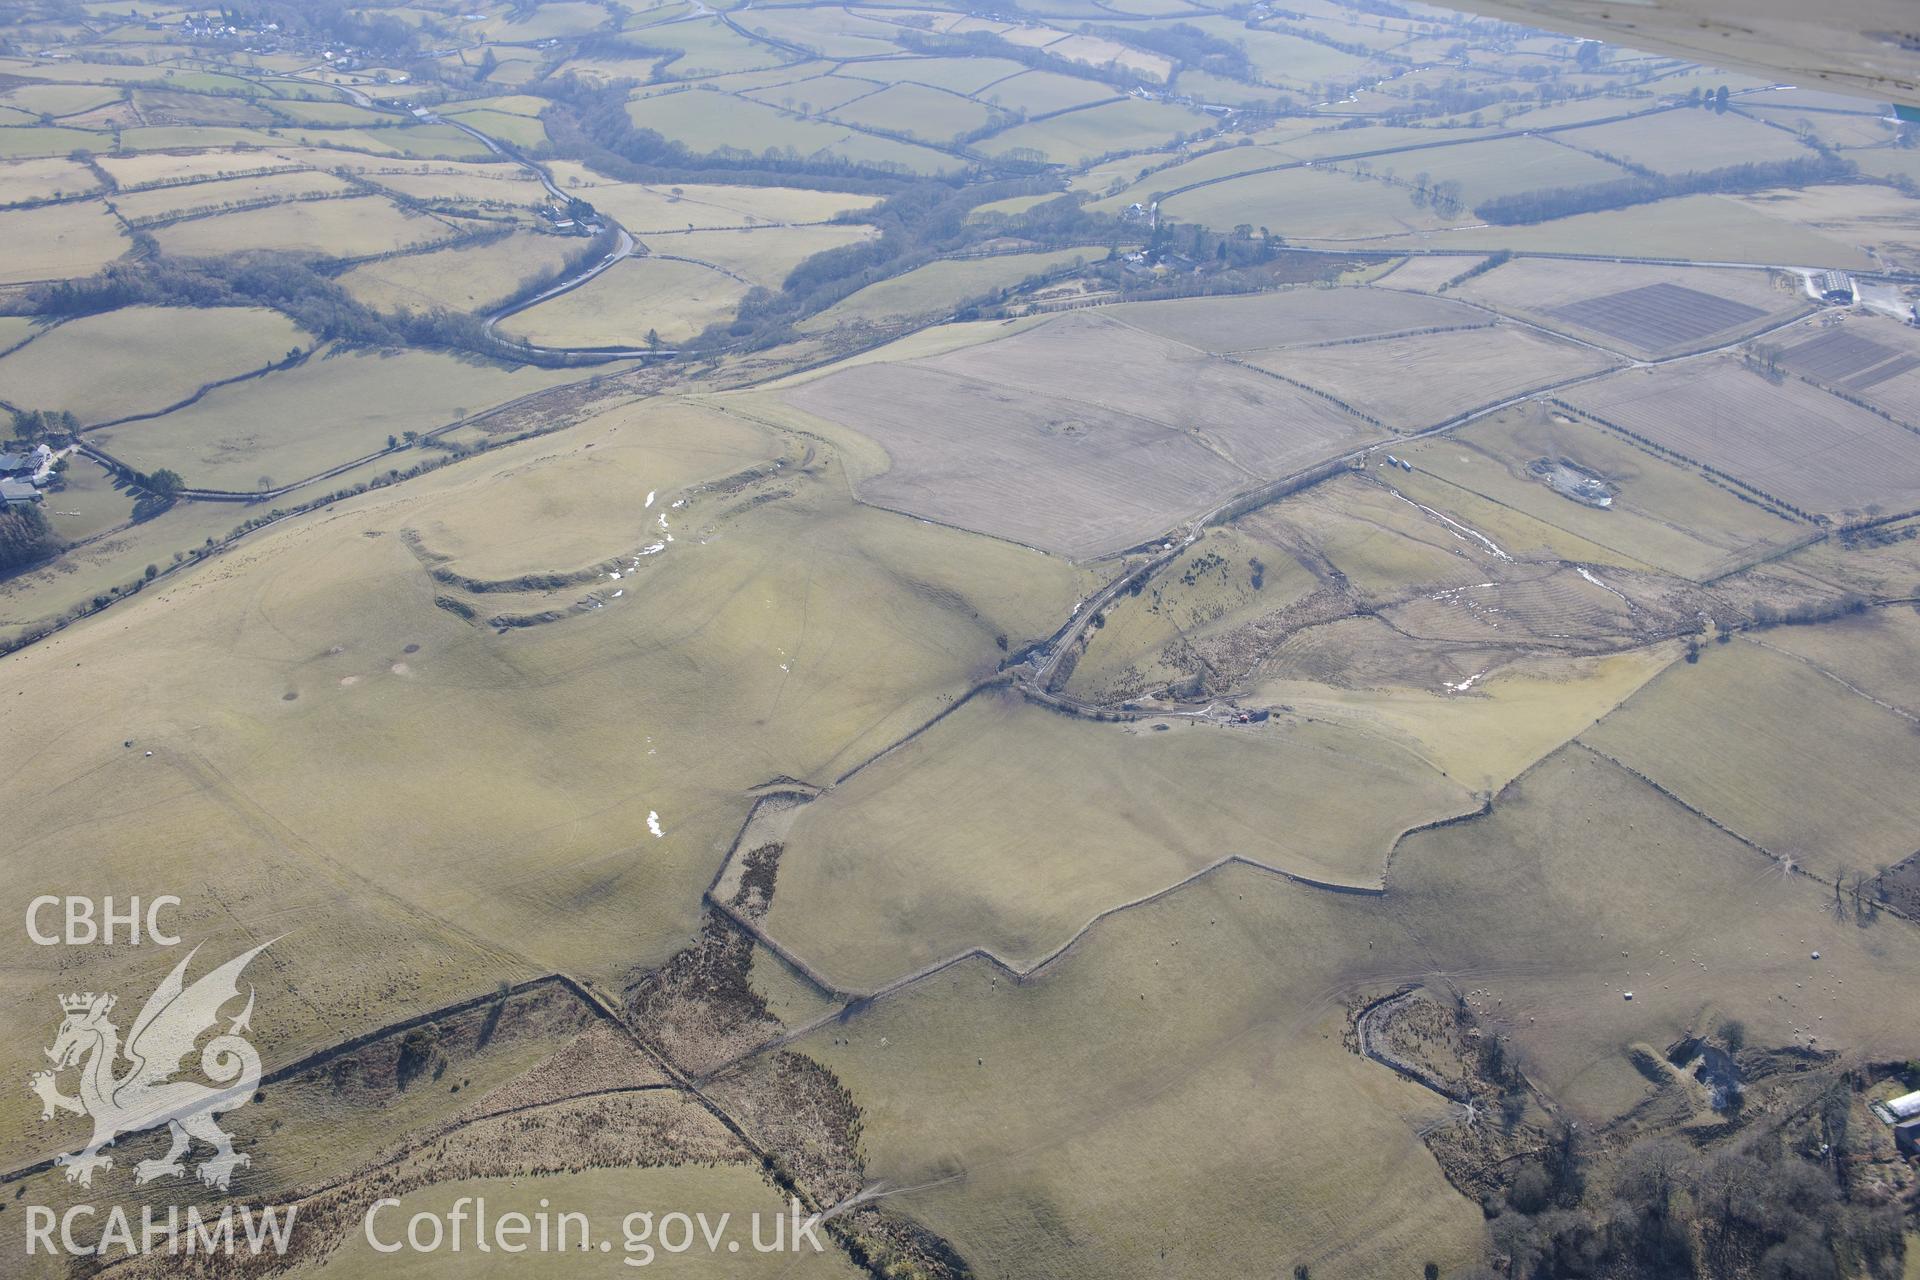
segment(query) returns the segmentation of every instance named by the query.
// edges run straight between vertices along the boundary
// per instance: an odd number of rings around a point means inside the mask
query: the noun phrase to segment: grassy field
[[[272,201],[291,201],[306,197],[342,195],[355,189],[333,174],[299,170],[128,193],[117,196],[114,202],[122,216],[135,224],[185,215],[210,213],[233,205]]]
[[[828,1066],[862,1100],[869,1171],[894,1186],[922,1188],[896,1201],[953,1242],[982,1276],[1276,1275],[1307,1263],[1316,1277],[1416,1275],[1428,1259],[1451,1271],[1476,1253],[1483,1228],[1476,1207],[1452,1190],[1412,1131],[1437,1112],[1433,1097],[1340,1047],[1342,994],[1393,981],[1402,940],[1369,902],[1305,889],[1248,868],[1229,868],[1158,902],[1104,922],[1041,980],[1022,985],[974,960],[811,1035],[796,1046]]]
[[[1242,353],[1248,363],[1324,391],[1396,430],[1409,432],[1436,425],[1456,415],[1577,376],[1610,367],[1616,362],[1588,347],[1553,339],[1516,326],[1498,326],[1278,351]]]
[[[1679,646],[1661,646],[1598,657],[1530,657],[1507,664],[1473,685],[1470,696],[1412,683],[1415,672],[1381,673],[1363,681],[1330,685],[1293,670],[1288,653],[1269,663],[1248,693],[1250,700],[1281,702],[1314,719],[1353,728],[1404,748],[1462,786],[1486,793],[1496,792],[1608,713],[1679,657]],[[1322,644],[1391,650],[1392,637],[1380,623],[1358,620],[1327,628],[1311,638]]]
[[[1380,180],[1370,180],[1321,168],[1298,168],[1275,172],[1251,174],[1169,197],[1162,205],[1166,214],[1225,232],[1242,223],[1281,229],[1291,238],[1343,242],[1433,230],[1466,218],[1440,219],[1429,209],[1414,205],[1407,190]],[[1447,237],[1447,247],[1454,247],[1453,237]]]
[[[794,267],[814,254],[867,240],[877,235],[877,229],[867,225],[834,225],[826,226],[786,226],[736,230],[719,230],[651,233],[646,242],[650,252],[666,257],[687,259],[711,265],[760,286],[777,290]]]
[[[1463,273],[1485,261],[1483,257],[1446,255],[1413,255],[1400,261],[1399,265],[1377,279],[1376,283],[1385,288],[1421,292],[1438,292]]]
[[[892,462],[884,474],[862,482],[861,494],[872,501],[1077,557],[1116,550],[1164,532],[1183,514],[1205,509],[1260,479],[1312,464],[1363,437],[1363,428],[1322,399],[1092,314],[1061,317],[1002,340],[906,363],[860,364],[787,390],[783,400],[813,417],[860,432],[879,443]],[[1205,428],[1192,431],[1181,426],[1197,406],[1205,406]],[[1084,356],[1097,348],[1113,365],[1088,365]],[[981,443],[991,440],[990,460],[982,461]]]
[[[1810,511],[1835,513],[1884,506],[1894,511],[1912,507],[1920,493],[1920,439],[1880,417],[1792,378],[1773,382],[1726,356],[1710,364],[1628,371],[1569,391],[1567,402],[1681,454],[1716,467],[1757,488]]]
[[[1813,532],[1810,526],[1742,498],[1694,469],[1668,460],[1603,429],[1536,406],[1507,411],[1438,440],[1408,445],[1402,453],[1423,471],[1612,550],[1627,563],[1646,565],[1694,579],[1710,576]],[[1614,490],[1612,505],[1602,511],[1564,497],[1527,472],[1527,464],[1539,458],[1562,459],[1604,478]]]
[[[1828,235],[1764,213],[1728,196],[1686,196],[1621,210],[1577,215],[1527,226],[1490,226],[1451,230],[1441,237],[1395,235],[1385,231],[1374,247],[1420,246],[1635,256],[1865,270],[1871,261],[1860,249]],[[1333,244],[1325,231],[1301,231],[1300,239]],[[1222,226],[1236,221],[1227,208],[1221,212]]]
[[[1855,248],[1890,269],[1910,272],[1920,267],[1920,248],[1910,230],[1920,214],[1920,201],[1902,192],[1884,188],[1861,191],[1850,184],[1817,186],[1728,197],[1755,212]]]
[[[1347,729],[1288,718],[1241,730],[1182,723],[1163,733],[1145,727],[1079,723],[1009,695],[984,695],[802,812],[787,838],[779,891],[766,925],[775,938],[846,990],[865,991],[977,946],[1018,968],[1032,968],[1104,910],[1158,891],[1231,853],[1333,884],[1376,884],[1394,839],[1409,827],[1470,809],[1467,793],[1397,747]]]
[[[1130,203],[1144,202],[1158,193],[1172,192],[1188,184],[1246,173],[1251,170],[1286,164],[1293,158],[1273,146],[1236,145],[1218,146],[1193,158],[1137,176],[1137,171],[1120,165],[1113,166],[1115,174],[1111,193],[1093,203],[1094,211],[1113,214],[1121,213]],[[1109,192],[1110,185],[1093,181],[1097,174],[1089,174],[1086,179],[1076,179],[1076,184],[1098,195]]]
[[[541,345],[570,346],[636,345],[652,330],[666,343],[686,341],[710,325],[731,319],[749,287],[707,266],[658,258],[636,258],[621,262],[585,285],[504,320],[500,332]]]
[[[1920,715],[1920,680],[1911,661],[1916,641],[1920,641],[1920,615],[1908,608],[1894,606],[1812,627],[1779,628],[1754,638],[1764,646],[1800,657],[1818,669],[1848,683],[1866,694],[1912,715]]]
[[[154,233],[164,252],[178,256],[214,256],[246,249],[266,249],[331,258],[355,258],[428,244],[454,236],[456,229],[440,219],[403,208],[377,195],[300,203],[289,203],[173,224]]]
[[[67,551],[49,562],[0,582],[0,634],[15,638],[34,624],[45,623],[141,578],[147,565],[171,565],[173,557],[200,549],[207,539],[225,537],[246,515],[226,505],[181,503],[160,514]],[[70,536],[87,537],[126,523],[132,515],[133,497],[77,461],[69,464],[78,479],[71,494],[52,494],[46,504],[50,524]]]
[[[1455,181],[1461,184],[1463,199],[1467,206],[1498,196],[1549,187],[1574,186],[1611,181],[1627,176],[1621,167],[1536,137],[1493,139],[1370,159],[1374,172],[1390,173],[1402,180],[1415,179],[1420,173],[1429,173],[1433,182]]]
[[[528,468],[595,465],[599,452],[646,438],[666,407],[651,403],[334,506],[330,514],[256,534],[201,570],[7,660],[4,697],[19,726],[50,716],[64,723],[15,779],[47,798],[10,809],[18,854],[145,893],[180,892],[195,904],[181,924],[196,939],[221,928],[296,929],[300,996],[264,977],[260,1000],[279,1011],[268,1045],[278,1057],[529,972],[560,968],[609,982],[678,950],[698,920],[698,897],[740,822],[747,788],[778,774],[827,780],[931,715],[1004,656],[995,639],[1032,643],[1087,589],[1087,579],[1054,560],[853,505],[825,460],[757,483],[721,483],[666,511],[676,541],[629,582],[600,581],[606,608],[499,637],[434,604],[445,593],[406,541],[425,522],[468,563],[502,568],[526,535],[497,516]],[[735,458],[713,456],[700,432],[674,432],[657,467],[640,447],[611,455],[632,483],[541,486],[577,493],[569,517],[599,536],[555,548],[556,557],[629,556],[647,490],[710,464],[716,482],[735,472]],[[111,983],[122,970],[55,973],[42,950],[0,997],[9,1010],[37,1008],[54,981]],[[129,806],[76,824],[52,781],[93,771]],[[424,754],[437,762],[430,778],[404,765]],[[221,533],[248,511],[220,505]],[[297,761],[335,759],[324,780]],[[407,855],[396,858],[392,831],[408,829]],[[218,900],[198,888],[219,867]],[[555,593],[564,608],[588,588]]]
[[[69,543],[91,538],[131,521],[135,503],[134,494],[100,464],[84,455],[69,455],[61,489],[47,495],[42,511],[56,535]]]
[[[1920,814],[1920,800],[1899,781],[1920,766],[1920,744],[1909,722],[1793,659],[1737,639],[1728,647],[1710,646],[1698,664],[1676,668],[1582,737],[1583,742],[1617,757],[1748,839],[1828,880],[1849,869],[1869,872],[1912,853],[1912,829]]]
[[[937,173],[961,167],[961,160],[926,148],[851,130],[846,127],[793,115],[764,104],[733,95],[696,91],[696,99],[673,93],[637,99],[629,104],[628,113],[636,125],[657,130],[699,152],[727,148],[744,149],[758,154],[770,148],[783,152],[789,147],[799,156],[840,157],[856,163],[894,162],[918,173]]]
[[[1,407],[74,411],[88,425],[159,410],[318,342],[274,310],[131,307],[39,325],[33,287],[124,260],[132,298],[161,257],[295,253],[367,307],[483,314],[586,244],[530,231],[541,185],[458,129],[356,104],[423,105],[504,138],[642,242],[637,256],[496,328],[541,345],[686,344],[823,251],[871,243],[913,265],[782,331],[650,361],[545,371],[430,347],[320,349],[150,419],[87,431],[125,465],[253,494],[347,467],[270,500],[153,502],[79,454],[44,509],[69,549],[0,583],[0,639],[72,623],[0,659],[7,866],[15,893],[178,894],[177,931],[215,956],[273,936],[253,1024],[268,1069],[418,1013],[557,972],[631,1019],[620,1029],[556,982],[431,1025],[445,1067],[399,1087],[399,1031],[268,1090],[243,1116],[238,1197],[275,1203],[304,1186],[327,1248],[294,1269],[343,1277],[497,1270],[506,1259],[377,1255],[361,1238],[354,1197],[403,1196],[384,1221],[484,1194],[494,1214],[552,1200],[613,1231],[628,1211],[777,1212],[769,1171],[831,1201],[859,1187],[982,1279],[1465,1276],[1509,1238],[1423,1142],[1459,1108],[1355,1050],[1354,1010],[1408,984],[1467,1008],[1595,1154],[1592,1205],[1606,1201],[1619,1146],[1661,1125],[1644,1053],[1739,1018],[1757,1055],[1804,1044],[1843,1055],[1820,1073],[1920,1057],[1897,994],[1920,978],[1920,941],[1904,920],[1818,880],[1912,855],[1920,767],[1916,521],[1848,524],[1920,504],[1916,344],[1896,320],[1812,307],[1792,266],[1920,271],[1913,197],[1872,183],[1677,199],[1530,226],[1481,225],[1473,209],[1500,194],[1812,153],[1781,128],[1697,109],[1592,125],[1734,77],[1550,35],[1314,0],[1243,14],[1183,0],[1056,0],[1047,13],[478,0],[355,10],[351,71],[300,33],[197,40],[175,29],[187,11],[93,0],[18,16],[0,70]],[[41,1062],[58,990],[151,991],[152,949],[36,947],[0,948],[0,1021],[27,1029],[3,1066],[17,1082]],[[1748,99],[1879,173],[1913,176],[1868,108],[1796,89]],[[1118,233],[1190,253],[1146,272],[1012,219],[1063,194],[1099,215],[1165,196]],[[688,1276],[907,1274],[885,1251],[794,1259],[696,1250],[651,1260]],[[973,31],[1242,112],[1230,118],[1011,60],[920,54]],[[1132,46],[1179,23],[1245,51],[1254,84]],[[1225,266],[1196,231],[1242,225],[1339,256]],[[1088,269],[1036,301],[1097,304],[1000,320],[943,319],[1083,258]],[[0,1091],[0,1143],[15,1166],[64,1144],[22,1088]],[[1007,681],[1068,619],[1081,619],[1044,706]],[[1832,624],[1723,629],[1850,592],[1874,602]],[[1607,509],[1572,502],[1531,472],[1549,458],[1605,480]],[[755,939],[727,932],[704,894],[729,897],[750,867]],[[1089,599],[1168,540],[1167,563],[1084,619]],[[1321,478],[1247,512],[1228,501],[1310,468]],[[603,127],[605,108],[688,149],[680,158]],[[81,1200],[56,1169],[21,1181],[19,1200]],[[1508,396],[1524,402],[1418,441],[1403,435]],[[129,1187],[156,1134],[125,1140],[110,1186]],[[787,816],[742,830],[759,797],[805,792]],[[1436,297],[1434,291],[1504,247],[1523,254]],[[1784,1084],[1746,1118],[1768,1128],[1793,1097]],[[611,107],[563,89],[569,74],[612,88]],[[699,1075],[704,1100],[666,1083],[665,1061]],[[556,1277],[592,1268],[571,1253],[530,1265]]]
[[[89,192],[99,188],[101,182],[90,170],[66,158],[46,158],[14,161],[0,166],[0,204],[9,204]]]
[[[1575,147],[1606,153],[1661,173],[1677,173],[1734,162],[1760,162],[1807,157],[1812,152],[1788,132],[1763,125],[1736,114],[1722,114],[1704,110],[1674,110],[1638,119],[1565,132],[1557,137]]]
[[[194,394],[204,384],[255,371],[284,358],[290,350],[310,348],[313,339],[280,313],[259,308],[211,309],[132,307],[97,316],[84,317],[57,326],[0,360],[0,399],[26,408],[70,411],[85,425],[166,408]],[[113,351],[113,360],[102,364],[98,357],[101,350]]]
[[[115,180],[122,190],[185,179],[210,179],[300,167],[310,161],[304,149],[281,146],[267,151],[219,149],[176,153],[165,152],[103,155],[96,160]]]
[[[421,507],[409,527],[424,552],[459,575],[485,580],[504,580],[539,574],[569,573],[660,540],[658,523],[687,488],[704,479],[744,471],[779,451],[775,441],[743,420],[674,402],[646,413],[626,412],[605,421],[606,434],[591,452],[578,452],[540,466],[520,466],[494,476],[499,489],[468,487]],[[572,511],[592,511],[602,516],[590,526],[565,519]]]
[[[503,240],[378,260],[353,268],[339,277],[340,284],[356,299],[380,310],[428,310],[439,308],[464,312],[479,312],[510,295],[530,279],[554,279],[571,254],[582,249],[583,241],[555,236],[516,232]]]
[[[1648,1096],[1649,1085],[1626,1056],[1631,1044],[1665,1045],[1715,1019],[1740,1018],[1760,1043],[1814,1045],[1869,1057],[1902,1057],[1916,1047],[1913,1029],[1887,1017],[1879,983],[1859,976],[1909,974],[1920,968],[1920,948],[1909,929],[1887,916],[1861,923],[1830,911],[1831,890],[1790,875],[1616,767],[1576,745],[1553,755],[1498,797],[1489,819],[1415,835],[1403,843],[1390,872],[1390,911],[1429,947],[1425,964],[1469,967],[1475,1004],[1509,1032],[1529,1074],[1586,1124],[1617,1116]],[[1674,672],[1704,672],[1715,655]]]
[[[1214,122],[1207,114],[1170,105],[1129,99],[1121,102],[1091,106],[1008,129],[975,144],[992,156],[1020,148],[1040,151],[1050,162],[1077,167],[1107,153],[1158,149],[1175,135],[1207,131]]]
[[[934,262],[860,290],[806,321],[805,329],[816,330],[851,323],[896,323],[910,318],[942,314],[966,302],[1021,283],[1024,279],[1106,256],[1102,248],[1071,248],[1034,253],[1021,253]]]
[[[1031,116],[1083,106],[1116,96],[1112,87],[1096,82],[1046,71],[1030,70],[1007,76],[975,91],[980,101],[1012,111],[1022,111]]]
[[[694,184],[654,186],[599,181],[581,193],[635,234],[771,224],[821,222],[841,212],[870,207],[878,197],[789,187],[752,187]]]
[[[434,162],[408,164],[379,162],[357,166],[368,179],[386,189],[421,200],[439,202],[466,202],[494,207],[530,208],[547,200],[545,190],[530,173],[515,166]]]
[[[897,84],[832,110],[833,117],[850,124],[905,133],[931,141],[948,141],[957,135],[992,122],[998,113],[978,102],[946,90],[911,84]]]
[[[1523,258],[1512,260],[1455,287],[1458,296],[1600,344],[1646,356],[1659,357],[1732,340],[1745,333],[1785,318],[1809,306],[1797,278],[1761,270],[1739,271],[1613,263],[1585,263]],[[1701,312],[1701,320],[1665,330],[1657,324],[1680,308],[1670,304],[1656,307],[1650,323],[1629,323],[1606,329],[1593,328],[1566,308],[1631,291],[1666,289],[1670,298],[1675,287],[1760,313],[1740,319],[1732,308],[1724,312],[1734,321],[1714,327],[1712,312]],[[1465,261],[1451,258],[1441,260],[1465,271]]]
[[[0,285],[74,277],[89,274],[124,253],[130,245],[117,220],[96,201],[73,206],[55,206],[15,211],[0,211],[0,264]]]
[[[451,112],[448,118],[481,130],[491,136],[521,148],[532,149],[544,146],[548,140],[544,127],[538,118],[500,110],[477,110]]]
[[[97,433],[96,444],[142,470],[171,467],[191,485],[244,492],[289,483],[384,447],[389,435],[432,429],[520,395],[581,378],[581,371],[514,367],[440,353],[351,351],[329,346],[300,366],[259,379],[215,390],[195,404],[158,418]]]
[[[1126,323],[1206,351],[1233,353],[1401,333],[1416,329],[1486,323],[1484,313],[1443,300],[1413,299],[1372,290],[1296,288],[1238,297],[1131,304],[1113,313]]]

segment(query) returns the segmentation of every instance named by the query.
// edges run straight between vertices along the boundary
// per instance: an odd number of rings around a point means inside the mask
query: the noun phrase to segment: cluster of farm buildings
[[[9,507],[39,502],[51,475],[54,458],[51,448],[43,443],[28,452],[0,452],[0,506]]]
[[[1886,1101],[1872,1104],[1872,1109],[1881,1119],[1892,1127],[1898,1148],[1904,1155],[1920,1155],[1920,1090]]]

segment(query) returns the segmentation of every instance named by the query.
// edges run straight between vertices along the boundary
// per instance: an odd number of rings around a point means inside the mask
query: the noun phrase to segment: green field
[[[1737,638],[1730,647],[1711,647],[1696,665],[1677,667],[1582,737],[1585,743],[1616,756],[1742,836],[1828,881],[1854,870],[1870,872],[1911,853],[1913,824],[1920,815],[1920,799],[1898,781],[1920,766],[1920,744],[1909,722],[1803,664]]]
[[[53,206],[0,213],[0,285],[86,276],[122,254],[129,244],[118,221],[95,201],[72,206]]]
[[[636,99],[629,104],[628,115],[638,127],[655,129],[698,152],[730,148],[758,155],[770,150],[800,156],[838,157],[857,164],[897,165],[914,172],[935,173],[961,167],[957,158],[910,144],[795,115],[735,95],[702,93],[689,100],[676,93]]]
[[[931,263],[858,291],[807,321],[809,328],[825,328],[844,323],[890,323],[913,317],[940,314],[963,303],[1021,283],[1030,276],[1045,274],[1105,255],[1102,249],[1058,249],[1042,253],[1012,254]]]
[[[822,222],[844,212],[865,208],[876,202],[875,196],[782,187],[752,187],[698,184],[648,185],[610,182],[589,172],[567,175],[583,179],[583,196],[635,233],[737,227],[769,224]]]
[[[376,195],[288,204],[181,222],[161,229],[154,234],[164,251],[177,256],[212,256],[248,249],[264,249],[323,257],[356,258],[433,243],[456,235],[456,229],[441,219],[404,208]]]
[[[712,268],[695,263],[652,257],[624,260],[585,285],[504,319],[500,332],[510,337],[545,346],[635,346],[651,331],[666,343],[683,342],[712,325],[730,320],[750,287]]]
[[[519,368],[439,353],[355,351],[330,346],[295,368],[213,391],[197,403],[157,418],[97,433],[98,445],[142,470],[171,468],[195,486],[246,492],[290,483],[384,447],[389,435],[430,430],[509,399],[582,377],[578,371]]]
[[[853,224],[656,232],[645,241],[650,251],[664,259],[681,259],[706,264],[754,285],[777,290],[794,267],[815,254],[865,241],[878,234],[872,226]]]
[[[1758,211],[1728,196],[1686,196],[1620,210],[1577,215],[1532,225],[1473,227],[1448,232],[1443,238],[1385,235],[1375,247],[1418,246],[1633,255],[1718,262],[1776,263],[1839,269],[1863,269],[1870,261],[1861,250],[1819,232]]]
[[[1662,173],[1683,172],[1722,162],[1720,157],[1762,162],[1806,157],[1811,151],[1787,131],[1771,128],[1738,115],[1699,110],[1662,112],[1645,118],[1565,132],[1556,136],[1572,146],[1613,155]]]
[[[898,84],[830,111],[834,118],[851,124],[906,133],[931,141],[947,141],[960,134],[992,122],[998,114],[975,101],[949,91],[913,84]]]
[[[993,156],[1023,149],[1038,151],[1051,162],[1077,167],[1108,153],[1159,149],[1176,135],[1208,131],[1214,122],[1203,113],[1174,106],[1130,99],[1120,102],[1091,106],[1001,131],[975,145]]]
[[[432,252],[397,256],[357,266],[339,277],[340,283],[354,298],[378,309],[480,311],[516,292],[531,281],[555,279],[572,254],[585,247],[582,240],[517,231],[504,239],[477,245],[463,245]]]
[[[158,412],[193,395],[204,385],[262,369],[312,345],[312,338],[279,313],[259,308],[205,309],[130,307],[103,315],[76,319],[45,332],[24,347],[0,359],[0,399],[27,408],[71,411],[84,426],[137,414]],[[103,365],[97,358],[102,349],[114,352],[113,360]]]

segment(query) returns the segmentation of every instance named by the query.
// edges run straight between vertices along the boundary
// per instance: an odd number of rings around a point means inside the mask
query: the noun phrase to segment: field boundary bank
[[[761,942],[832,997],[845,1002],[843,1007],[819,1016],[760,1047],[755,1052],[785,1044],[802,1035],[905,990],[948,969],[971,960],[982,960],[1021,984],[1045,976],[1046,971],[1073,951],[1092,931],[1113,916],[1153,904],[1231,866],[1242,865],[1313,890],[1346,896],[1384,898],[1388,890],[1383,886],[1355,885],[1323,880],[1239,854],[1228,854],[1169,884],[1137,898],[1103,909],[1074,932],[1068,939],[1025,969],[982,946],[975,946],[933,962],[863,993],[835,984],[735,908],[709,893],[708,902],[756,941]]]
[[[1576,736],[1571,743],[1647,785],[1675,805],[1697,817],[1744,846],[1764,856],[1785,873],[1802,877],[1811,882],[1841,892],[1845,887],[1814,873],[1796,861],[1777,854],[1694,805],[1661,783],[1611,754],[1589,744]],[[1920,926],[1920,922],[1889,902],[1876,902],[1874,910],[1886,912],[1910,924]]]
[[[608,1012],[587,997],[578,982],[563,974],[549,973],[508,985],[504,991],[497,990],[447,1003],[383,1025],[306,1054],[261,1074],[259,1085],[263,1088],[325,1066],[341,1057],[379,1041],[437,1021],[473,1011],[513,997],[549,988],[561,989],[586,1008],[593,1017],[606,1019]],[[16,1166],[0,1174],[0,1186],[56,1168],[53,1156],[28,1165]]]
[[[257,369],[203,384],[186,398],[155,410],[137,413],[80,427],[75,432],[76,437],[89,433],[156,419],[192,406],[217,389],[268,376],[273,373],[295,368],[311,359],[320,346],[316,345],[301,349],[297,358],[284,358]]]
[[[156,580],[183,571],[213,556],[224,553],[250,535],[330,505],[417,477],[465,458],[458,454],[427,462],[382,484],[379,476],[355,489],[336,490],[242,523],[209,546],[198,548],[181,560],[161,566]],[[49,620],[18,623],[24,634],[0,648],[0,658],[34,645],[146,589],[153,581],[135,580],[101,603],[84,603]],[[634,370],[619,370],[532,392],[465,419],[423,432],[421,439],[431,439],[447,432],[520,407],[540,396],[594,386],[605,379],[623,377]],[[396,450],[385,450],[352,463],[269,492],[244,494],[215,491],[184,491],[187,496],[199,495],[200,500],[255,503],[330,477]],[[544,436],[579,423],[561,419],[550,425],[530,429],[499,441],[501,446]],[[124,465],[83,444],[79,448],[110,465]],[[477,447],[471,457],[499,446],[488,444]]]
[[[1792,651],[1770,644],[1756,636],[1743,636],[1748,642],[1768,651],[1793,660],[1805,666],[1838,684],[1849,692],[1903,719],[1920,728],[1920,715],[1892,703],[1884,701],[1810,658]]]
[[[692,1078],[678,1068],[633,1027],[617,1009],[582,980],[559,970],[513,983],[506,988],[459,1000],[393,1022],[308,1054],[261,1076],[262,1087],[313,1069],[377,1041],[447,1017],[467,1013],[512,996],[546,988],[558,988],[584,1007],[589,1016],[607,1023],[661,1072],[664,1081],[655,1085],[610,1087],[543,1101],[444,1124],[428,1132],[427,1141],[484,1119],[596,1096],[636,1092],[674,1092],[688,1098],[714,1117],[741,1145],[774,1184],[797,1199],[810,1211],[825,1214],[829,1208],[784,1170],[784,1166]],[[295,1188],[301,1201],[349,1184],[356,1178],[392,1163],[384,1159],[312,1188]],[[30,1165],[16,1167],[0,1174],[0,1186],[57,1168],[52,1156]]]
[[[1679,109],[1676,105],[1665,105],[1610,116],[1529,130],[1510,129],[1493,132],[1484,137],[1463,139],[1444,139],[1401,146],[1346,153],[1285,162],[1199,180],[1158,193],[1157,199],[1161,202],[1207,187],[1233,181],[1242,178],[1361,159],[1372,159],[1414,152],[1514,139],[1613,124]]]
[[[1156,903],[1234,865],[1244,866],[1311,889],[1347,896],[1386,898],[1386,888],[1335,884],[1287,871],[1239,854],[1229,854],[1172,883],[1139,898],[1104,909],[1077,930],[1073,936],[1024,971],[983,947],[973,947],[892,980],[867,994],[854,994],[828,984],[822,989],[845,1003],[794,1027],[715,1068],[702,1079],[711,1079],[754,1057],[786,1047],[824,1027],[862,1013],[879,1001],[897,996],[951,968],[977,958],[1021,985],[1046,977],[1048,970],[1075,950],[1094,930],[1116,915]],[[796,966],[800,963],[761,929],[720,904],[716,904],[734,924]]]
[[[559,392],[591,388],[604,379],[619,376],[627,370],[610,373],[599,373],[574,381],[540,389],[501,403],[459,420],[419,433],[417,442],[400,442],[350,460],[318,473],[269,489],[253,491],[233,491],[187,486],[180,490],[180,497],[199,501],[256,503],[283,496],[391,455],[417,450],[419,442],[430,441],[459,428],[478,425],[496,415],[523,407],[537,398]],[[109,467],[130,473],[137,469],[96,446],[80,441],[79,449]],[[83,429],[90,431],[160,415],[142,415]],[[277,370],[257,370],[228,381],[234,382],[260,377]],[[228,383],[217,383],[202,389],[201,394]]]

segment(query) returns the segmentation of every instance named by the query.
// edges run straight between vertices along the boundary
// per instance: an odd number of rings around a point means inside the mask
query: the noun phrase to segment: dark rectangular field
[[[1692,342],[1762,318],[1767,313],[1755,307],[1670,283],[1657,283],[1638,288],[1582,300],[1556,308],[1547,314],[1650,350]]]
[[[1823,333],[1786,350],[1782,357],[1794,369],[1824,381],[1834,381],[1851,376],[1898,355],[1896,351],[1851,332],[1835,330]]]

